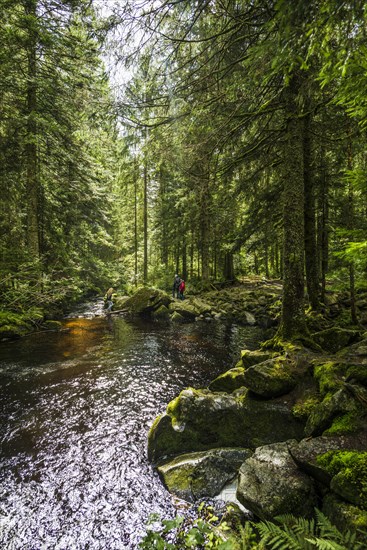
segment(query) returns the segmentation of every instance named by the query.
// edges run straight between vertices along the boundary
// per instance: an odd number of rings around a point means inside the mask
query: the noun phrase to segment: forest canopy
[[[252,274],[283,280],[282,333],[287,336],[303,327],[304,307],[321,310],[328,283],[351,293],[351,321],[356,322],[354,293],[365,281],[367,262],[366,217],[366,177],[367,69],[366,4],[360,1],[180,0],[148,0],[102,3],[83,0],[5,0],[0,6],[0,103],[0,180],[1,192],[0,291],[4,308],[21,312],[36,305],[78,298],[89,291],[102,292],[112,283],[125,291],[145,283],[169,289],[174,272],[201,288],[219,281],[233,281]]]

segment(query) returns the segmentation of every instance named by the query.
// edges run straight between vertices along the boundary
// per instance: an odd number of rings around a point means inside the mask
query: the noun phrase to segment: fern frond
[[[273,550],[304,550],[304,549],[295,538],[293,532],[286,526],[279,526],[271,522],[265,521],[257,525],[258,530],[262,538],[262,541],[266,541],[266,547]]]
[[[315,511],[317,519],[317,524],[319,531],[320,537],[337,541],[344,542],[344,538],[343,534],[339,531],[337,527],[330,522],[330,521],[320,510],[316,509]]]
[[[310,543],[319,550],[346,550],[346,548],[343,544],[343,546],[332,540],[321,538],[315,537],[317,538],[309,539]]]

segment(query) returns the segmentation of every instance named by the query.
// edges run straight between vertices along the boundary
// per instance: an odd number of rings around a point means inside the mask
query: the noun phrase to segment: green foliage
[[[302,420],[306,420],[310,415],[317,407],[320,403],[320,399],[319,395],[314,394],[308,395],[306,393],[302,400],[296,402],[292,409],[292,414],[297,418]]]
[[[162,520],[159,525],[159,517],[156,513],[151,515],[148,524],[154,525],[154,530],[149,529],[139,545],[139,547],[146,550],[159,549],[163,550],[178,549],[190,549],[209,548],[221,550],[235,550],[240,548],[236,539],[232,536],[225,535],[229,528],[225,521],[219,521],[219,519],[213,512],[213,508],[202,503],[198,508],[198,512],[199,516],[195,519],[186,518],[178,515],[173,520]],[[244,539],[251,540],[251,535],[246,531],[243,535]]]
[[[335,476],[340,473],[342,473],[346,480],[356,487],[359,492],[360,499],[362,508],[367,510],[367,452],[347,451],[330,451],[317,457],[317,462],[329,472],[331,476]]]
[[[196,548],[194,549],[214,548],[224,550],[310,550],[314,549],[325,550],[360,550],[364,549],[364,544],[354,531],[341,532],[321,511],[315,509],[315,518],[309,519],[296,517],[290,514],[277,517],[275,522],[268,521],[254,522],[247,521],[244,526],[237,526],[236,530],[229,536],[224,537],[214,528],[213,523],[219,519],[215,517],[189,521],[178,515],[175,519],[162,521],[159,529],[149,531],[138,547],[148,550],[157,549],[163,550]],[[156,515],[150,519],[153,524],[160,519]]]
[[[343,377],[345,373],[347,368],[345,364],[341,364],[333,361],[330,361],[325,363],[315,365],[314,371],[314,375],[315,379],[319,381],[319,387],[321,395],[324,396],[329,393],[332,394],[342,387],[343,381]]]
[[[329,549],[332,550],[362,550],[365,544],[357,540],[357,534],[349,531],[342,533],[328,519],[321,511],[315,509],[316,519],[297,518],[291,515],[286,515],[275,518],[278,523],[268,522],[261,522],[256,525],[261,537],[262,542],[270,549],[285,550],[310,550],[316,548],[323,550]]]

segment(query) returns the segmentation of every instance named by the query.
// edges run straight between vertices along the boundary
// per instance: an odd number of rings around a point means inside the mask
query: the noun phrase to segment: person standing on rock
[[[178,299],[179,295],[179,288],[181,281],[181,279],[178,274],[175,274],[173,285],[172,294],[173,298],[177,297]]]
[[[113,305],[112,296],[115,288],[111,287],[107,290],[105,297],[105,304],[107,309],[107,313],[110,313],[112,309]]]
[[[184,300],[185,282],[182,278],[181,280],[178,291],[178,297],[182,300]]]

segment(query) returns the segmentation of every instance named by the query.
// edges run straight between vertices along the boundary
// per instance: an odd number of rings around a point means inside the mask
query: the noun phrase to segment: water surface
[[[147,433],[155,417],[164,411],[168,402],[186,386],[204,387],[217,375],[234,365],[243,347],[254,348],[260,335],[256,329],[225,325],[216,322],[179,325],[129,321],[121,318],[106,319],[83,313],[81,317],[67,319],[64,324],[65,332],[35,334],[16,342],[0,342],[1,422],[1,447],[0,482],[2,489],[0,547],[9,550],[74,550],[88,549],[108,550],[137,548],[148,516],[153,512],[166,516],[175,512],[174,504],[146,458]]]

